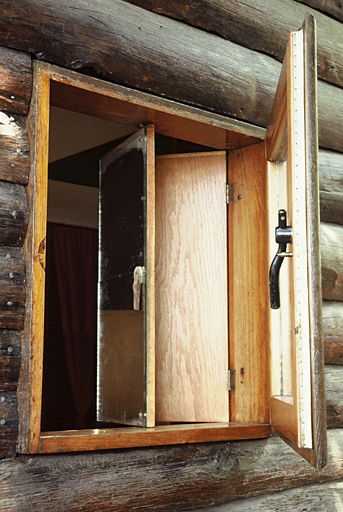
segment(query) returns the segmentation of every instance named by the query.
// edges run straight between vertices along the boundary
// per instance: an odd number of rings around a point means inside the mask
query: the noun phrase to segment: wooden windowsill
[[[40,453],[49,453],[126,448],[204,442],[230,441],[248,439],[266,438],[271,436],[271,427],[267,424],[218,423],[207,423],[205,424],[194,424],[166,425],[150,428],[128,427],[120,428],[76,430],[53,432],[43,432],[40,437]]]

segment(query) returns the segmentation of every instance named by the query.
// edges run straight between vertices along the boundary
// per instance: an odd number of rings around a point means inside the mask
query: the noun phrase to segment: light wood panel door
[[[228,362],[228,321],[227,232],[227,208],[225,197],[227,169],[225,152],[173,155],[157,157],[156,162],[156,419],[160,422],[205,422],[228,421],[229,416],[227,380]]]

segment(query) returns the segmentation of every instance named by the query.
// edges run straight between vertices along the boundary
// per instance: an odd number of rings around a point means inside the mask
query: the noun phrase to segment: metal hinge
[[[228,204],[233,203],[234,199],[234,191],[233,184],[226,184],[226,203]]]
[[[235,370],[228,370],[228,380],[227,378],[228,384],[228,391],[232,391],[235,390]]]

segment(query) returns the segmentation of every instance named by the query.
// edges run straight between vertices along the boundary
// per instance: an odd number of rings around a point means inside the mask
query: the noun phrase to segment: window
[[[35,157],[28,193],[32,218],[26,247],[30,314],[26,334],[31,341],[29,410],[21,413],[30,419],[21,436],[27,439],[24,452],[70,451],[266,437],[277,431],[306,458],[319,467],[325,463],[325,414],[320,326],[320,272],[318,236],[318,202],[316,160],[315,74],[312,18],[308,19],[303,29],[291,35],[265,141],[263,130],[232,120],[96,80],[41,63],[35,64],[35,89],[30,118]],[[79,430],[41,431],[42,368],[44,336],[45,251],[49,122],[50,105],[117,122],[139,131],[101,158],[98,326],[98,421],[110,420],[109,426]],[[292,227],[292,237],[277,254],[284,262],[280,271],[281,308],[271,311],[269,304],[268,271],[277,249],[273,233],[281,211],[287,210],[286,224]],[[154,133],[205,146],[208,150],[156,156]],[[133,214],[137,217],[140,231],[126,219]],[[235,380],[235,387],[228,390],[230,380]],[[113,237],[123,241],[114,247]],[[119,251],[122,263],[112,254]],[[120,393],[111,393],[122,386]]]

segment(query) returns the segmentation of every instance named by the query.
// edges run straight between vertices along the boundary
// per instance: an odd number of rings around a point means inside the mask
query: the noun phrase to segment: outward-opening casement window
[[[36,63],[34,95],[30,113],[30,127],[34,146],[31,179],[28,190],[31,215],[26,251],[28,266],[28,312],[25,337],[30,345],[30,367],[21,376],[29,381],[27,407],[21,403],[21,452],[41,453],[267,437],[276,432],[313,464],[322,467],[326,459],[326,435],[321,336],[321,310],[316,103],[316,68],[313,18],[308,17],[302,30],[291,34],[267,133],[257,127],[126,89],[42,63]],[[54,137],[54,111],[118,123],[129,137],[98,149],[95,170],[100,182],[90,191],[55,179],[48,160]],[[49,395],[49,375],[61,374],[51,379],[58,393],[63,379],[69,382],[73,394],[77,386],[77,370],[83,379],[88,374],[80,361],[91,351],[75,328],[72,277],[82,268],[78,288],[82,327],[93,314],[95,319],[94,354],[93,416],[81,430],[76,423],[61,423],[53,395]],[[59,274],[52,292],[52,242],[62,225],[94,229],[98,251],[93,306],[87,305],[91,293],[85,292],[93,271],[82,266],[88,250],[80,241],[87,238],[67,229],[69,238],[79,251],[75,265],[64,253],[69,242],[61,242],[62,252],[55,254],[56,265],[69,272],[67,294],[62,294]],[[64,324],[69,325],[68,365],[80,368],[65,376],[54,353],[49,364],[50,333],[64,330]],[[61,321],[50,325],[50,297],[60,296]],[[95,198],[96,220],[88,226],[86,220],[91,214],[85,196]],[[49,254],[45,264],[45,246]]]

